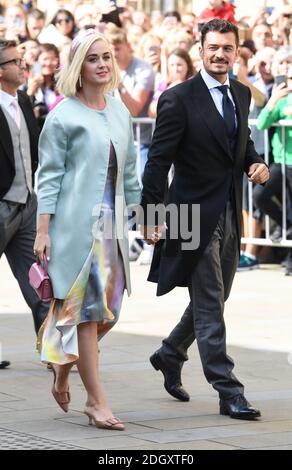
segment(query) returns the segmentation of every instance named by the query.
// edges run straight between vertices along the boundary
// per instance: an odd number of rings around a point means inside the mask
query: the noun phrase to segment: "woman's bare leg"
[[[71,369],[75,363],[76,362],[74,362],[62,365],[52,363],[52,365],[56,373],[56,375],[55,388],[57,392],[64,392],[68,391],[69,387],[68,378],[69,380],[69,374]]]
[[[113,417],[112,412],[107,402],[100,383],[99,372],[99,354],[97,336],[97,322],[86,322],[78,325],[78,338],[79,358],[77,362],[77,365],[80,376],[87,392],[87,399],[85,409],[95,416],[96,421],[104,421]]]

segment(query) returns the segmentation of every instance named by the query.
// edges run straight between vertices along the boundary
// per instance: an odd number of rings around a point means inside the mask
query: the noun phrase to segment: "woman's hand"
[[[267,105],[270,111],[272,111],[275,107],[278,102],[281,99],[288,95],[289,91],[289,89],[285,83],[281,83],[281,84],[273,86],[272,93]]]
[[[51,244],[49,234],[48,236],[49,230],[49,226],[51,214],[40,214],[39,217],[37,229],[37,233],[34,245],[34,253],[38,258],[41,262],[44,258],[45,253],[48,260],[50,258],[50,254]]]
[[[34,96],[38,88],[44,83],[44,79],[42,75],[38,75],[33,77],[28,80],[28,84],[27,93],[28,96]]]
[[[37,234],[34,245],[34,253],[41,262],[44,258],[45,254],[47,258],[49,261],[50,255],[50,251],[51,245],[50,238],[48,234],[49,233],[37,233]]]

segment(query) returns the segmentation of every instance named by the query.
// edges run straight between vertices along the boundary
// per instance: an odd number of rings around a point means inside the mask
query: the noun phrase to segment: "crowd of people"
[[[65,413],[70,404],[69,371],[75,363],[88,393],[84,411],[90,422],[101,428],[123,430],[125,425],[112,414],[99,382],[97,341],[118,321],[124,289],[130,292],[129,259],[147,263],[153,258],[149,279],[158,282],[158,293],[164,294],[177,285],[189,287],[190,302],[180,322],[151,359],[152,366],[163,371],[166,391],[184,402],[190,397],[182,387],[180,372],[190,344],[197,338],[206,378],[220,394],[220,413],[241,419],[253,419],[261,415],[244,398],[242,385],[232,373],[233,363],[226,353],[223,312],[230,290],[235,270],[251,269],[259,265],[257,246],[250,244],[243,247],[239,260],[236,254],[241,235],[252,237],[263,237],[265,214],[271,218],[271,240],[276,243],[292,237],[292,128],[285,127],[284,149],[281,129],[271,127],[280,120],[290,120],[292,115],[292,6],[287,5],[277,10],[261,9],[252,17],[237,18],[234,3],[208,0],[202,13],[172,11],[149,14],[110,2],[69,2],[50,17],[33,2],[10,2],[0,7],[0,71],[1,167],[1,254],[5,254],[34,317],[39,349],[43,360],[54,370],[52,395]],[[180,240],[166,240],[161,254],[163,227],[156,226],[150,234],[142,229],[145,241],[137,239],[129,249],[127,237],[116,237],[116,226],[120,226],[115,205],[117,194],[127,206],[139,204],[142,189],[142,206],[164,202],[167,181],[173,180],[167,198],[177,203],[201,201],[202,232],[200,248],[190,253],[180,253]],[[39,260],[48,257],[54,293],[50,308],[38,299],[28,282],[27,272],[36,255]],[[109,211],[112,231],[108,240],[99,232],[92,237],[91,226],[94,205],[96,217]],[[218,313],[208,324],[208,335],[203,339],[197,319],[190,335],[190,329],[196,316],[201,315],[203,328],[208,311]],[[132,125],[131,118],[157,118],[154,138],[151,124]],[[284,252],[286,275],[292,275],[292,252]],[[269,129],[270,152],[266,162],[264,129]],[[34,186],[34,175],[40,157],[38,180],[38,210]],[[247,117],[257,118],[257,125],[252,127],[250,140]],[[205,118],[210,120],[217,137],[204,127]],[[285,169],[285,201],[282,193],[283,165]],[[218,336],[217,351],[211,346],[213,335]],[[253,207],[249,203],[249,190],[253,195]],[[205,287],[206,271],[210,283]],[[243,194],[243,211],[239,210]]]

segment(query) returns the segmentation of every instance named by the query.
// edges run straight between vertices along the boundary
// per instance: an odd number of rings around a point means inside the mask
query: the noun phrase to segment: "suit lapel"
[[[18,102],[21,109],[23,113],[27,126],[30,135],[31,137],[31,130],[30,132],[31,126],[30,127],[31,120],[31,116],[24,100],[23,99],[22,95],[19,92],[18,95]]]
[[[1,131],[0,135],[1,143],[6,153],[8,158],[14,166],[14,156],[13,145],[10,132],[9,126],[6,118],[2,110],[1,106],[0,105],[0,125]]]
[[[228,156],[233,160],[230,150],[224,121],[217,109],[210,93],[199,72],[194,78],[193,86],[194,92],[194,97],[196,104],[196,108],[199,112],[202,118],[209,129],[223,149]]]

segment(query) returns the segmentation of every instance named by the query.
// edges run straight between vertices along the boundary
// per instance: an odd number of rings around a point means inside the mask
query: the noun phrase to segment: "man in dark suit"
[[[237,56],[239,39],[237,27],[224,20],[215,19],[203,25],[201,45],[202,70],[193,78],[166,91],[159,100],[156,126],[143,179],[142,207],[145,213],[148,206],[164,203],[165,185],[170,167],[174,164],[174,176],[167,194],[166,207],[178,207],[178,219],[175,223],[170,210],[166,212],[166,231],[164,239],[160,239],[162,226],[151,227],[148,216],[142,227],[145,238],[156,242],[149,280],[158,283],[157,295],[164,295],[176,286],[188,286],[190,302],[177,326],[163,342],[162,347],[151,356],[150,360],[154,368],[162,372],[165,380],[164,384],[168,393],[183,401],[189,401],[189,396],[181,384],[181,370],[184,362],[188,359],[187,350],[196,338],[206,380],[218,391],[220,399],[220,413],[234,418],[251,419],[260,416],[260,412],[249,404],[245,398],[243,386],[231,371],[235,365],[226,352],[225,326],[223,317],[224,303],[229,295],[240,252],[242,180],[244,170],[252,182],[263,184],[269,177],[269,169],[255,151],[248,126],[248,115],[251,96],[248,88],[227,76]],[[199,207],[200,217],[194,217],[193,207]],[[184,236],[188,232],[193,235],[188,239]],[[174,235],[177,228],[178,238]],[[183,205],[187,210],[182,211]]]
[[[39,130],[28,97],[17,89],[24,81],[24,75],[25,65],[17,49],[15,41],[8,41],[0,40],[0,126],[1,130],[0,139],[0,258],[4,252],[12,271],[18,282],[23,295],[33,314],[34,325],[36,334],[46,316],[48,308],[47,304],[42,303],[28,282],[28,270],[35,260],[33,249],[35,235],[36,203],[36,196],[33,190],[34,176],[38,163],[38,146]],[[6,367],[8,361],[3,361],[0,366]]]

